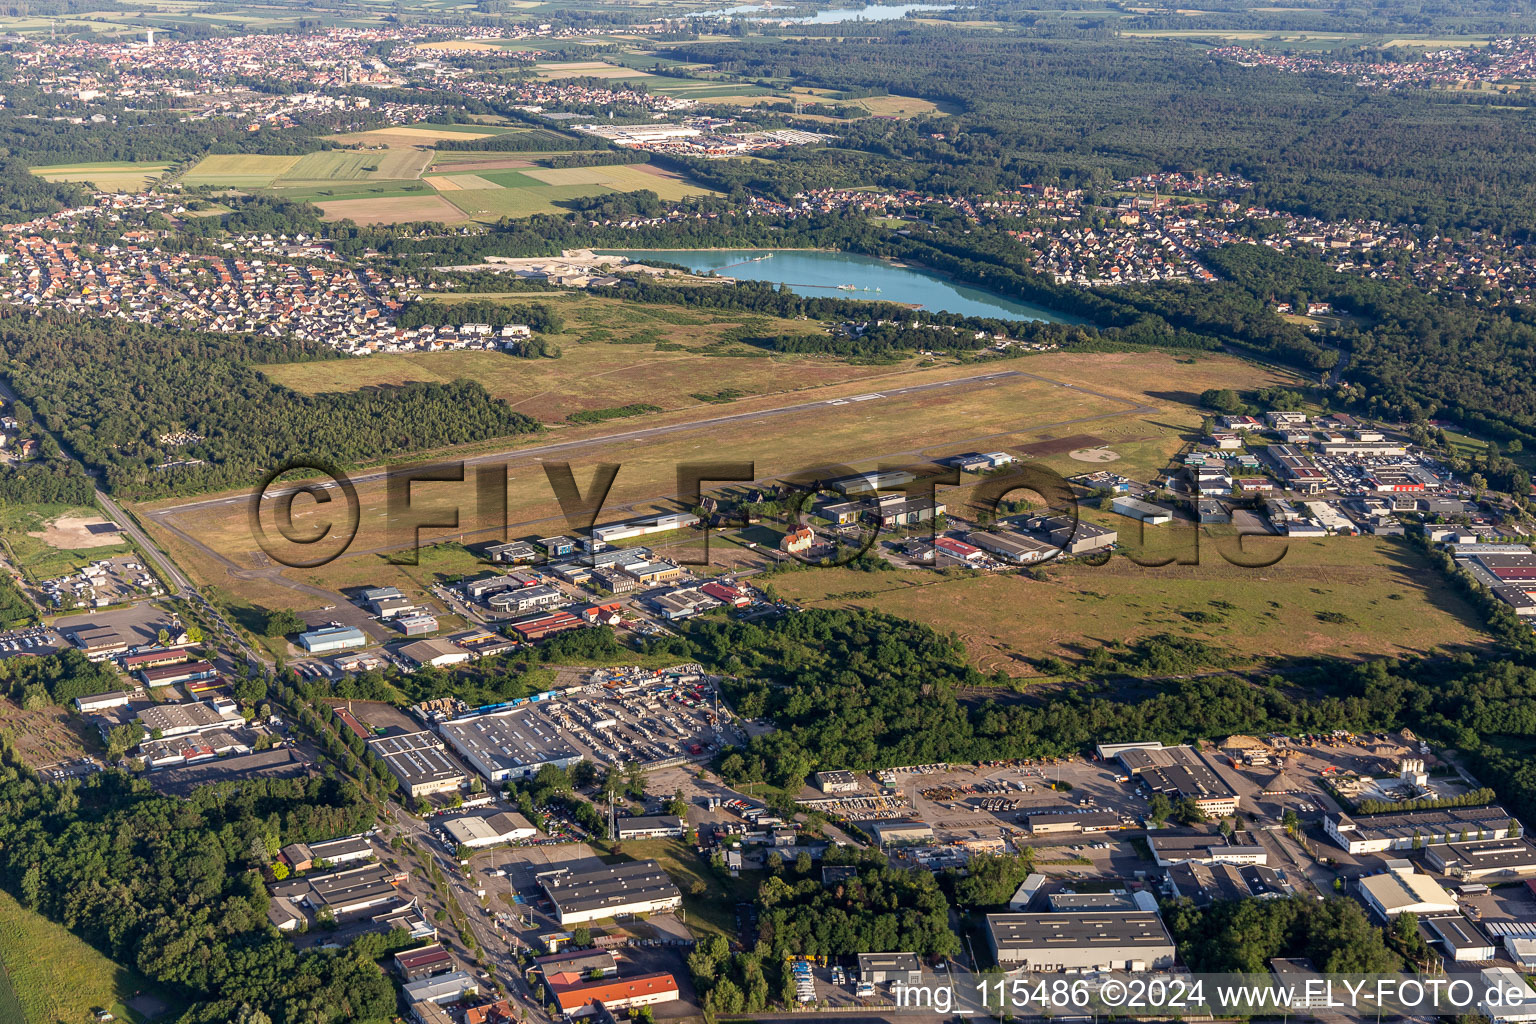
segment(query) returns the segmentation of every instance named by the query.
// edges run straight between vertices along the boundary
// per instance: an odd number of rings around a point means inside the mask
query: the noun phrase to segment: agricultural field
[[[328,221],[351,220],[359,224],[395,224],[417,222],[463,223],[469,219],[462,211],[435,193],[395,195],[394,196],[332,200],[313,200]]]
[[[1217,551],[1217,538],[1206,535],[1199,544],[1199,564],[1146,568],[1118,555],[1101,567],[1072,564],[1047,569],[1044,582],[1019,574],[953,578],[927,570],[868,573],[844,569],[810,569],[773,578],[774,589],[791,600],[819,607],[868,607],[913,619],[960,636],[980,670],[1042,680],[1036,660],[1056,656],[1071,665],[1103,645],[1163,633],[1196,638],[1232,654],[1235,667],[1265,667],[1313,654],[1357,658],[1480,646],[1487,640],[1476,612],[1451,590],[1417,550],[1400,541],[1380,538],[1271,539],[1248,546],[1251,550],[1285,554],[1278,564],[1260,570],[1229,565]],[[1134,529],[1134,522],[1114,516],[1122,532]]]
[[[22,1024],[48,1024],[91,1020],[94,1009],[105,1009],[123,1020],[138,1021],[164,1016],[171,1008],[156,997],[133,998],[149,984],[138,974],[113,962],[65,929],[22,906],[8,894],[0,890],[0,1020]],[[136,1013],[129,1003],[148,1013]]]
[[[544,62],[534,65],[538,78],[545,81],[553,81],[577,78],[596,78],[617,81],[640,81],[653,77],[649,72],[615,65],[606,61],[594,60],[590,61]]]
[[[266,188],[296,165],[301,158],[297,156],[277,156],[250,154],[211,155],[204,158],[186,172],[181,181],[188,186],[210,186],[218,188]]]
[[[169,169],[169,164],[161,162],[98,162],[35,167],[31,169],[33,174],[52,182],[74,182],[88,184],[100,190],[129,192],[142,190]]]
[[[436,192],[436,200],[408,184],[396,182],[376,196],[341,190],[334,198],[314,194],[315,186],[307,186],[311,201],[319,203],[328,220],[352,219],[360,223],[390,223],[434,219],[450,223],[471,219],[490,223],[502,218],[559,212],[561,202],[619,192],[650,190],[666,201],[710,193],[676,173],[642,164],[587,168],[545,168],[532,166],[528,158],[498,158],[485,154],[463,154],[478,159],[444,162],[422,178],[422,183]]]
[[[338,181],[408,179],[418,177],[430,161],[430,153],[421,150],[393,148],[382,150],[331,150],[307,154],[273,182],[275,187]]]
[[[391,126],[359,132],[330,136],[340,143],[393,147],[410,146],[429,147],[433,142],[485,138],[522,130],[506,126],[482,123],[466,124],[439,124],[425,122],[405,126]]]

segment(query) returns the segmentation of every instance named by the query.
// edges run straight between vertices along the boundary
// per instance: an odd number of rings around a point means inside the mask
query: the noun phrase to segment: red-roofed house
[[[950,538],[941,537],[934,541],[934,548],[956,560],[967,562],[977,561],[985,557],[981,549],[967,543]]]
[[[715,581],[710,581],[699,588],[703,593],[724,603],[738,608],[745,607],[751,603],[751,597],[740,588]]]
[[[554,994],[562,1014],[568,1018],[586,1017],[595,1013],[596,1004],[600,1003],[610,1011],[616,1011],[671,1001],[680,997],[677,984],[671,973],[657,973],[627,979],[603,981],[563,988],[557,986]]]
[[[799,527],[786,532],[780,543],[780,549],[788,553],[794,554],[803,553],[810,550],[814,543],[814,532],[808,527]]]
[[[496,1001],[467,1009],[464,1014],[464,1024],[510,1024],[516,1019],[511,1005],[506,999]]]

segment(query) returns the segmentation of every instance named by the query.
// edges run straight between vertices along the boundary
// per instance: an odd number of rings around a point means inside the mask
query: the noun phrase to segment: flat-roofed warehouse
[[[655,860],[646,860],[609,865],[578,871],[555,871],[539,876],[540,883],[555,906],[560,925],[578,924],[626,915],[674,910],[681,905],[681,894],[671,879]]]
[[[1523,836],[1430,845],[1425,848],[1425,860],[1431,868],[1453,877],[1480,881],[1525,878],[1536,875],[1536,846]]]
[[[373,738],[367,744],[386,764],[409,796],[416,797],[459,789],[467,779],[464,771],[443,748],[440,740],[430,732],[421,731],[411,733]]]
[[[511,710],[449,721],[439,726],[443,736],[458,754],[493,784],[512,778],[530,778],[545,764],[567,768],[581,759],[580,754],[561,737],[556,726],[543,712],[537,703]]]
[[[987,934],[997,961],[1004,969],[1021,968],[1039,972],[1107,970],[1157,970],[1172,966],[1177,958],[1174,943],[1159,915],[1152,912],[1103,911],[1076,913],[1012,913],[987,915]]]
[[[1107,831],[1121,827],[1121,818],[1117,813],[1106,811],[1055,811],[1030,813],[1026,815],[1026,825],[1031,834],[1038,835]]]
[[[1502,806],[1493,805],[1482,807],[1468,807],[1369,815],[1327,814],[1324,819],[1324,831],[1339,845],[1351,854],[1370,853],[1421,848],[1435,844],[1482,839],[1507,838],[1512,830],[1517,836],[1524,831],[1518,822]]]
[[[380,910],[412,902],[407,898],[402,898],[397,886],[405,880],[405,876],[375,863],[319,875],[311,875],[274,884],[271,891],[274,898],[306,902],[317,911],[323,908],[329,909],[339,923],[377,915]]]
[[[449,820],[444,823],[443,828],[457,844],[474,849],[531,838],[536,834],[537,830],[522,815],[509,812],[502,812],[488,817],[470,816]]]
[[[1205,814],[1219,816],[1231,815],[1237,810],[1238,796],[1192,748],[1186,745],[1168,747],[1139,747],[1122,750],[1117,757],[1127,771],[1153,792],[1159,792],[1174,800],[1189,798]]]

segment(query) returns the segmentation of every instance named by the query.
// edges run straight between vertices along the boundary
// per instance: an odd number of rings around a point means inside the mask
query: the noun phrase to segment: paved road
[[[443,873],[449,888],[457,899],[472,932],[485,955],[485,960],[496,965],[495,975],[505,986],[513,1003],[525,1010],[523,1019],[538,1021],[550,1019],[542,1004],[523,978],[516,954],[516,948],[507,933],[497,928],[481,909],[479,899],[463,885],[466,880],[473,884],[479,882],[471,875],[466,877],[455,860],[450,857],[431,834],[429,822],[417,819],[403,808],[390,804],[388,810],[394,823],[409,842],[424,856],[432,858]]]

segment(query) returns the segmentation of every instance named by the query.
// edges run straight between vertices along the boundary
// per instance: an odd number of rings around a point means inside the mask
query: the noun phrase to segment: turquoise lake
[[[1075,322],[1071,318],[979,288],[955,282],[933,272],[851,253],[815,250],[603,250],[640,261],[649,257],[687,267],[697,273],[715,272],[726,277],[783,284],[797,295],[898,302],[929,310],[969,316],[1054,322]]]

